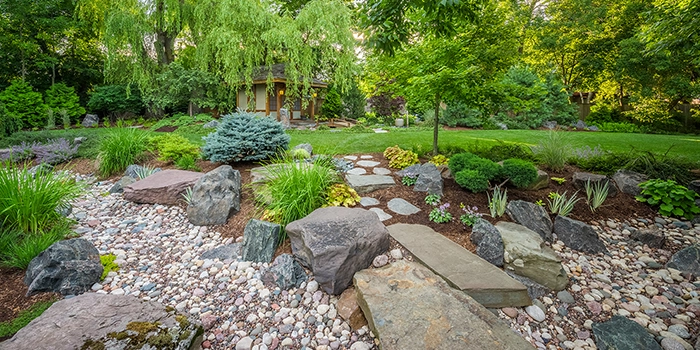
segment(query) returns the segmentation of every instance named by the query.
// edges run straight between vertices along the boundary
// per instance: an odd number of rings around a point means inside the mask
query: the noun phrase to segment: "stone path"
[[[491,264],[428,227],[423,225],[401,224],[395,224],[388,227],[390,235],[409,251],[414,257],[457,289],[465,292],[481,304],[487,307],[526,306],[532,304],[524,285],[510,277],[500,269]]]

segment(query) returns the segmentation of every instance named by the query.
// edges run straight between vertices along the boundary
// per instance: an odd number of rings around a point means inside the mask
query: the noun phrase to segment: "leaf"
[[[670,204],[662,204],[661,206],[660,204],[660,209],[664,210],[665,211],[672,211],[674,208],[674,206]]]
[[[673,209],[672,213],[677,216],[683,216],[684,212],[681,208],[676,208],[674,209]]]

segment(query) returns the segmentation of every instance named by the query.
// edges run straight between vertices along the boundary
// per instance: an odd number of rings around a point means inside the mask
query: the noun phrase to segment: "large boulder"
[[[685,274],[689,274],[695,277],[700,277],[700,244],[694,244],[679,251],[674,254],[666,265],[667,268],[673,268],[680,271]]]
[[[99,117],[97,115],[93,114],[86,114],[82,121],[82,126],[87,128],[91,127],[95,127],[98,126],[99,121]]]
[[[389,249],[389,233],[376,214],[367,210],[358,208],[331,207],[317,209],[306,217],[286,225],[286,231],[290,239],[293,253],[301,263],[313,271],[316,280],[327,293],[336,295],[342,293],[352,282],[353,275],[358,271],[368,267],[376,256],[381,254]]]
[[[364,194],[372,192],[378,190],[392,187],[396,185],[394,178],[388,175],[357,175],[347,174],[345,177],[348,184],[351,187],[359,194]]]
[[[503,242],[505,251],[504,258],[505,267],[519,275],[527,277],[544,286],[556,291],[563,290],[566,286],[568,282],[568,278],[562,266],[561,261],[557,254],[550,248],[545,245],[541,237],[535,232],[521,225],[509,222],[500,222],[496,224],[496,228],[500,231]]]
[[[646,329],[636,322],[622,316],[613,316],[610,320],[600,323],[593,323],[592,328],[596,342],[596,346],[600,349],[631,350],[638,350],[642,349],[649,350],[660,350],[662,349],[651,334]]]
[[[87,293],[76,297],[62,300],[55,303],[41,315],[19,331],[10,339],[0,344],[0,350],[50,350],[99,349],[167,349],[182,350],[199,349],[203,327],[182,315],[177,315],[160,303],[141,300],[133,296],[122,296],[91,293]]]
[[[81,238],[75,238],[54,243],[30,262],[24,278],[24,283],[29,286],[27,296],[40,292],[55,292],[64,295],[77,295],[90,290],[91,286],[99,281],[103,271],[103,267],[100,261],[99,252],[91,242]]]
[[[255,219],[251,219],[245,227],[242,248],[242,259],[245,261],[262,262],[269,263],[272,259],[279,239],[280,229],[280,225]]]
[[[573,182],[575,187],[580,190],[585,190],[586,183],[590,182],[592,186],[596,183],[608,183],[608,197],[614,197],[617,195],[618,191],[614,181],[612,181],[604,175],[595,174],[583,172],[575,172],[573,176]]]
[[[496,266],[502,267],[503,265],[504,245],[500,233],[496,227],[489,222],[483,219],[478,219],[476,223],[474,224],[470,238],[473,244],[477,246],[476,252],[478,256]]]
[[[621,192],[634,196],[641,195],[641,190],[639,184],[648,180],[648,176],[643,174],[627,170],[619,170],[612,176],[613,180]]]
[[[223,165],[200,177],[195,184],[192,190],[192,196],[187,208],[187,213],[188,219],[192,224],[200,226],[217,225],[225,224],[230,216],[240,212],[241,176],[238,170],[234,170],[230,165]]]
[[[443,179],[440,171],[433,163],[426,163],[422,164],[416,164],[397,172],[397,175],[402,177],[408,175],[413,175],[417,176],[416,182],[414,185],[414,191],[419,192],[426,192],[430,194],[437,194],[441,196],[443,195]]]
[[[640,229],[636,230],[631,233],[630,238],[641,243],[646,245],[651,248],[663,248],[666,242],[666,238],[663,232],[655,226],[651,228]]]
[[[515,333],[497,317],[466,294],[451,287],[433,272],[417,263],[400,260],[384,268],[363,270],[355,274],[354,280],[358,302],[369,324],[370,328],[379,340],[379,347],[384,350],[425,349],[444,350],[509,349],[532,349],[531,345],[523,338]]]
[[[308,278],[302,266],[296,261],[292,255],[288,254],[282,254],[276,258],[271,266],[262,273],[262,281],[269,286],[276,286],[283,290],[288,290],[294,287],[298,287]]]
[[[689,189],[700,195],[700,180],[694,180],[692,181],[691,181],[688,187],[688,189]]]
[[[137,203],[156,204],[174,205],[183,200],[182,194],[186,191],[187,188],[193,186],[204,174],[199,172],[195,172],[180,170],[168,169],[156,173],[146,178],[124,187],[124,199]]]
[[[543,207],[530,202],[519,200],[509,201],[506,208],[506,212],[511,219],[517,223],[526,227],[538,233],[543,240],[550,242],[552,241],[552,222],[547,212]]]
[[[525,189],[532,190],[536,190],[543,189],[549,187],[550,178],[547,172],[538,169],[537,171],[537,175],[536,179]]]
[[[581,252],[593,254],[602,253],[608,253],[607,249],[604,244],[600,239],[594,229],[589,224],[563,216],[556,216],[554,224],[554,231],[557,235],[558,239],[562,241],[567,247]]]

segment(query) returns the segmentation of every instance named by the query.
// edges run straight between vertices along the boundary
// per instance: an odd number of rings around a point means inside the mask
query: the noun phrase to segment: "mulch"
[[[59,294],[51,293],[40,293],[27,297],[28,286],[25,285],[23,281],[25,274],[24,270],[13,268],[4,268],[0,267],[0,294],[0,322],[4,322],[13,319],[18,315],[20,311],[27,309],[36,303],[60,298]]]

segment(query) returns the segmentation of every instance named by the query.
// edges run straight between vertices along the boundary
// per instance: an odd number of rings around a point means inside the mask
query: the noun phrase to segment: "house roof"
[[[258,84],[267,83],[267,80],[269,73],[272,73],[272,82],[282,82],[286,83],[288,79],[287,78],[285,72],[286,64],[275,64],[271,66],[264,66],[257,69],[253,77],[253,83]],[[325,88],[329,84],[319,79],[314,78],[311,82],[311,86],[316,87],[321,87]]]

